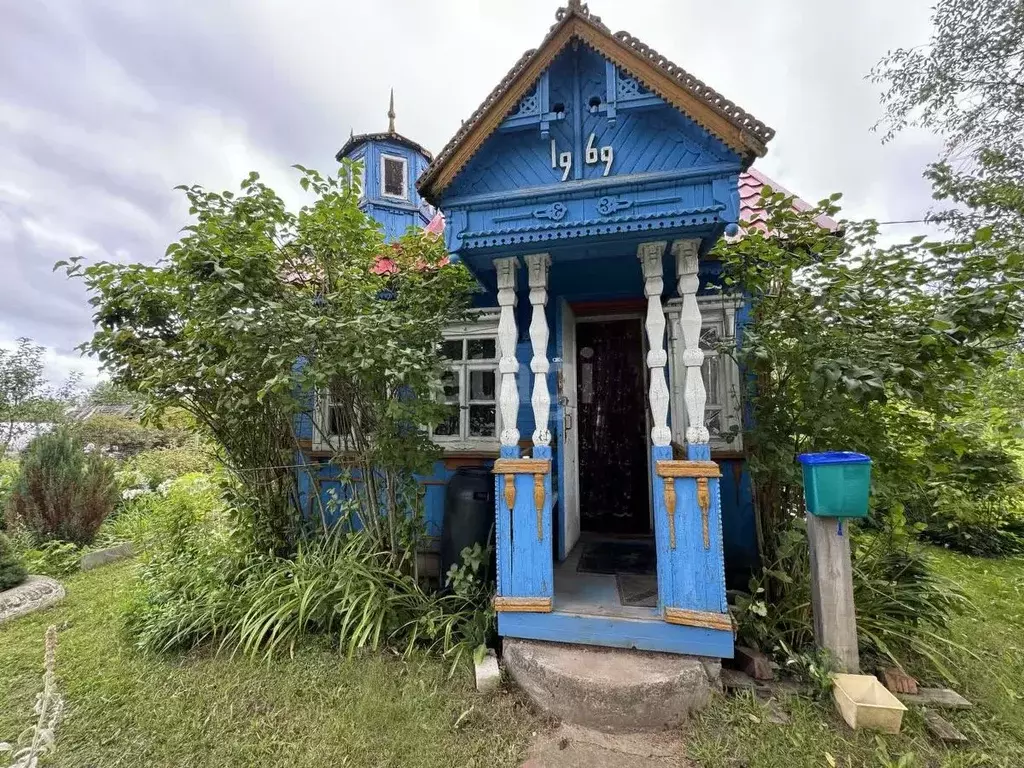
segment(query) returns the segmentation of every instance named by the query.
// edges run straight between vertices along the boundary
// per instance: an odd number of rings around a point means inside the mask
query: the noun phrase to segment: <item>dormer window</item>
[[[404,157],[383,154],[381,158],[382,195],[385,197],[408,200],[408,186],[407,161]]]

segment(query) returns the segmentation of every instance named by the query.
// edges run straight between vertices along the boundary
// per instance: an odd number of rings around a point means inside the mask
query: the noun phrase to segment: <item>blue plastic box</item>
[[[834,518],[858,518],[867,516],[872,462],[870,458],[864,454],[849,452],[802,453],[799,457],[803,470],[805,499],[807,510],[815,516]]]

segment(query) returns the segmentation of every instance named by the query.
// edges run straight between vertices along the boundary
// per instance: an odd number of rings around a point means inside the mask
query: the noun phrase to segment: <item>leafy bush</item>
[[[56,539],[83,545],[91,543],[99,527],[114,507],[118,498],[113,463],[94,453],[86,454],[81,443],[67,428],[60,428],[33,440],[22,456],[21,466],[8,505],[8,521],[23,525],[36,536],[44,540]]]
[[[178,446],[144,451],[126,460],[118,471],[118,481],[121,489],[144,488],[154,490],[164,482],[192,473],[213,473],[217,467],[217,462],[208,449],[191,446]]]
[[[477,613],[487,590],[464,573],[454,593],[442,596],[426,593],[416,576],[413,549],[398,554],[376,544],[373,537],[338,524],[330,534],[303,540],[292,558],[253,553],[251,533],[243,527],[232,527],[228,508],[217,498],[212,485],[198,488],[180,478],[164,497],[155,493],[132,501],[148,511],[148,528],[141,560],[140,589],[129,607],[126,624],[141,649],[161,651],[216,640],[222,647],[252,655],[290,650],[301,637],[313,634],[331,634],[345,651],[388,646],[405,651],[425,646],[451,656],[455,664],[467,651],[478,648],[485,641],[490,619]]]
[[[948,663],[948,651],[960,647],[943,635],[952,613],[971,611],[971,606],[958,585],[934,573],[923,550],[905,541],[893,541],[879,535],[861,535],[854,538],[853,557],[854,597],[857,615],[859,645],[864,655],[888,659],[897,665],[910,660],[920,660],[947,679],[955,679]],[[791,526],[780,538],[778,559],[750,582],[749,593],[736,601],[740,610],[739,635],[744,643],[781,656],[784,662],[814,647],[813,623],[807,538],[802,523]]]
[[[0,592],[20,584],[28,577],[28,572],[7,536],[0,532]]]
[[[0,513],[6,508],[7,502],[16,479],[19,473],[19,461],[12,459],[0,458]],[[0,515],[0,528],[4,522],[2,514]]]
[[[77,437],[85,444],[121,455],[129,456],[158,447],[177,445],[185,439],[185,433],[179,430],[169,431],[143,425],[135,420],[113,415],[97,414],[72,426]]]
[[[57,540],[50,540],[43,542],[37,546],[24,550],[22,556],[26,566],[31,573],[59,578],[70,575],[78,571],[81,553],[81,549],[73,543]]]

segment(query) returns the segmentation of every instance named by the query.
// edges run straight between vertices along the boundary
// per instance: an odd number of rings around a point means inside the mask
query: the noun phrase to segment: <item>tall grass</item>
[[[853,580],[859,645],[869,664],[872,658],[901,666],[912,663],[955,683],[952,652],[971,654],[970,650],[950,639],[945,631],[953,614],[975,611],[960,586],[936,572],[922,548],[908,541],[893,541],[881,535],[859,535],[853,539]],[[741,641],[770,653],[779,653],[781,649],[805,650],[814,646],[808,547],[806,535],[800,524],[780,535],[777,560],[751,581],[749,594],[739,598]]]
[[[454,663],[484,642],[488,629],[487,588],[442,595],[426,591],[416,576],[412,552],[395,552],[366,534],[337,526],[329,533],[301,541],[294,557],[253,553],[246,529],[233,528],[225,508],[172,487],[165,500],[152,511],[148,540],[141,557],[139,589],[127,613],[127,626],[142,649],[162,651],[213,641],[223,651],[253,656],[292,653],[303,638],[314,634],[330,636],[345,653],[390,647],[405,653],[423,646],[452,658]]]

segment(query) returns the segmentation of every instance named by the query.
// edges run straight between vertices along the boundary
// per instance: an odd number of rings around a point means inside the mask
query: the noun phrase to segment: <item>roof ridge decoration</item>
[[[578,39],[612,62],[628,71],[650,90],[674,106],[741,154],[748,164],[756,157],[765,155],[767,143],[776,132],[691,74],[624,30],[614,33],[580,0],[569,0],[569,5],[557,9],[555,22],[539,46],[524,53],[425,170],[417,183],[420,194],[433,202],[476,153],[485,140],[495,131],[506,115],[571,40]]]

